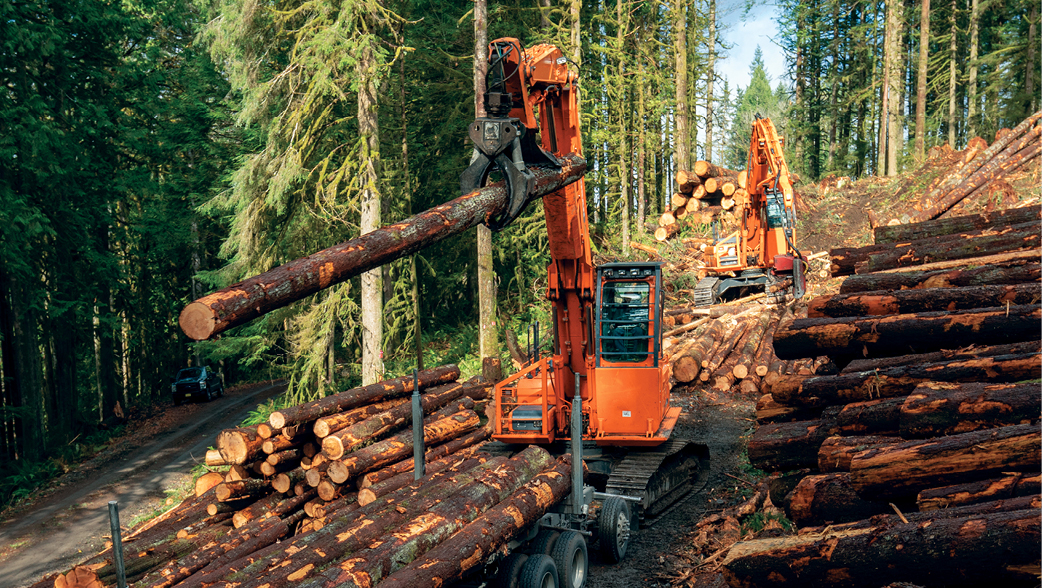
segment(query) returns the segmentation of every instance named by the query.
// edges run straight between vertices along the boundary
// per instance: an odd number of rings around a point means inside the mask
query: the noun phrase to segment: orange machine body
[[[605,446],[657,446],[668,440],[681,409],[669,407],[669,381],[660,346],[662,301],[661,270],[658,264],[607,264],[596,269],[592,262],[584,180],[580,180],[543,198],[551,260],[548,270],[547,298],[552,302],[554,318],[553,353],[537,355],[515,375],[497,384],[495,391],[494,439],[505,442],[546,444],[568,439],[575,385],[578,381],[582,403],[583,438]],[[519,119],[531,133],[538,131],[540,147],[553,155],[582,154],[576,78],[558,47],[542,44],[525,50],[516,39],[499,39],[490,44],[490,48],[512,47],[502,59],[513,108],[508,116]]]
[[[734,209],[739,217],[740,229],[720,239],[705,252],[706,270],[711,273],[735,272],[753,268],[766,269],[775,268],[775,257],[793,253],[796,236],[794,226],[783,227],[777,219],[795,208],[791,176],[782,151],[783,143],[770,119],[759,118],[753,123],[746,183],[747,189],[736,193]]]

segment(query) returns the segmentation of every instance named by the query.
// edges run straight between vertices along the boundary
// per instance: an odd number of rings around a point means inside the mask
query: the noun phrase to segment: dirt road
[[[19,588],[30,585],[49,573],[64,569],[101,550],[109,533],[108,500],[119,501],[121,522],[126,529],[136,517],[165,505],[165,489],[189,483],[191,468],[201,461],[220,430],[237,426],[250,411],[284,389],[284,383],[268,384],[226,390],[225,397],[210,401],[170,408],[160,417],[151,419],[125,438],[80,468],[58,481],[62,485],[21,512],[8,513],[0,524],[0,588]]]

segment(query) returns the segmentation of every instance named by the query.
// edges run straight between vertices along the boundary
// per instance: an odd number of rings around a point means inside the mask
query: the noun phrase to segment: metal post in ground
[[[108,501],[110,526],[113,545],[114,563],[116,570],[118,588],[127,588],[121,537],[121,528],[119,520],[118,501]]]
[[[418,372],[414,367],[414,388],[412,396],[412,418],[413,434],[414,456],[414,479],[418,480],[424,475],[425,467],[425,455],[423,421],[423,414],[421,403],[418,379]]]

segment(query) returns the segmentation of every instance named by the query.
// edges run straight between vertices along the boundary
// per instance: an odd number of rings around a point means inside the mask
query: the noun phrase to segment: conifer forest
[[[894,175],[915,167],[929,149],[946,143],[955,149],[1020,122],[1039,108],[1039,3],[1031,0],[812,1],[636,0],[268,0],[13,0],[0,3],[0,443],[5,476],[25,463],[39,462],[94,432],[115,414],[170,402],[170,380],[186,365],[209,365],[221,371],[227,384],[285,377],[294,403],[449,360],[478,373],[482,356],[503,354],[508,331],[522,336],[531,320],[550,321],[544,298],[549,257],[542,206],[532,205],[511,227],[491,234],[491,260],[479,261],[475,232],[468,232],[241,326],[212,341],[190,342],[177,327],[179,311],[199,296],[455,198],[472,151],[466,127],[475,118],[475,48],[501,36],[557,45],[579,71],[589,213],[597,255],[619,259],[668,205],[678,171],[701,159],[741,170],[747,157],[751,121],[757,113],[772,118],[784,137],[789,165],[801,180]],[[725,40],[725,27],[767,11],[778,15],[773,45],[759,47],[743,86],[720,64],[736,47]],[[784,53],[786,71],[768,77],[762,54]],[[482,284],[492,293],[488,310],[478,309]]]

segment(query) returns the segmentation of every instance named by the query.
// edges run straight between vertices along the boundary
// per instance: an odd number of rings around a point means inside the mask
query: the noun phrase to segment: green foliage
[[[777,521],[786,532],[794,532],[796,527],[794,523],[788,519],[781,513],[767,513],[760,511],[751,515],[742,521],[741,527],[743,536],[747,533],[757,533],[763,530],[769,521]]]

